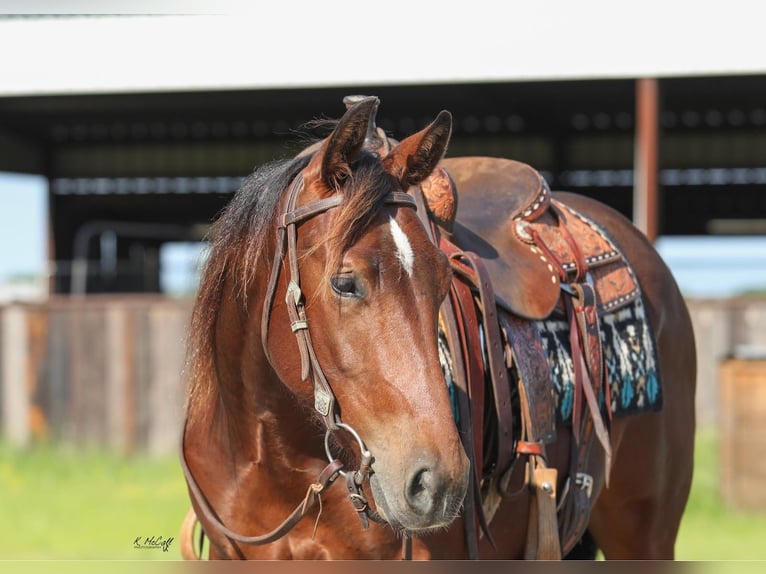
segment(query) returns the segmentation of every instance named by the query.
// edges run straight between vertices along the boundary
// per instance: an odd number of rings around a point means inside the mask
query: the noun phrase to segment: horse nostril
[[[434,474],[429,468],[425,467],[415,472],[407,485],[405,492],[405,497],[408,504],[412,509],[422,514],[429,514],[433,507],[435,502],[435,485]]]

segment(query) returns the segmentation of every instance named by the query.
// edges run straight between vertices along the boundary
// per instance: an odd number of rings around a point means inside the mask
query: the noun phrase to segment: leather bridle
[[[298,263],[297,228],[299,224],[340,205],[343,201],[343,196],[338,194],[295,208],[297,199],[303,186],[303,177],[300,173],[294,180],[288,191],[286,210],[278,223],[278,232],[277,245],[264,301],[261,325],[261,336],[264,352],[271,362],[268,346],[268,332],[272,308],[279,277],[285,258],[290,270],[290,280],[286,291],[285,300],[292,330],[297,338],[301,360],[301,379],[306,380],[310,375],[314,391],[314,408],[322,417],[327,429],[331,431],[337,430],[340,418],[336,410],[336,399],[322,370],[314,351],[309,332],[303,295],[300,284],[300,272]],[[417,209],[415,199],[411,195],[401,192],[392,192],[383,199],[384,203],[405,206]]]
[[[321,416],[326,428],[325,449],[329,463],[322,471],[316,481],[309,486],[305,497],[285,520],[270,532],[257,536],[244,536],[227,528],[212,509],[193,476],[184,455],[185,422],[181,438],[181,464],[191,494],[200,515],[208,527],[236,542],[247,545],[264,545],[279,539],[292,529],[320,499],[321,494],[341,475],[345,478],[350,500],[365,529],[369,519],[383,524],[387,521],[371,508],[362,490],[362,485],[370,476],[374,459],[357,432],[350,426],[342,422],[337,409],[337,401],[315,353],[309,331],[304,298],[301,289],[297,242],[297,228],[299,224],[342,204],[345,196],[338,193],[296,208],[298,197],[304,186],[303,171],[294,178],[289,188],[284,212],[277,221],[277,244],[265,296],[261,321],[261,335],[264,352],[269,362],[273,364],[268,347],[268,335],[272,309],[282,267],[285,263],[289,266],[290,276],[285,298],[291,329],[296,336],[301,360],[301,381],[311,378],[314,394],[314,408]],[[360,447],[361,457],[359,468],[353,472],[343,472],[343,462],[332,456],[329,446],[330,434],[340,429],[350,433]],[[385,204],[409,207],[418,210],[413,196],[403,192],[393,192],[382,199]],[[403,546],[405,557],[411,555],[411,540],[406,535]]]

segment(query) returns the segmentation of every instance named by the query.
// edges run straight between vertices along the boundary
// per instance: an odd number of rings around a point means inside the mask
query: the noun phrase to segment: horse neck
[[[210,397],[198,405],[194,418],[207,423],[196,431],[204,434],[207,442],[221,459],[239,466],[263,463],[273,470],[301,468],[323,457],[321,434],[308,418],[297,415],[300,410],[291,394],[287,392],[265,355],[261,338],[260,325],[262,305],[254,293],[263,293],[263,287],[257,284],[252,287],[247,308],[235,294],[237,290],[227,285],[223,292],[215,327],[214,364],[214,380]]]

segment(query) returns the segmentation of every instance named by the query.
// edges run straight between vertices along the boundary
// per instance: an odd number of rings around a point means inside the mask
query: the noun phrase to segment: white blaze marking
[[[414,256],[411,245],[406,235],[395,220],[391,216],[390,221],[390,226],[392,235],[397,248],[397,256],[403,267],[409,276],[411,277],[413,268]]]

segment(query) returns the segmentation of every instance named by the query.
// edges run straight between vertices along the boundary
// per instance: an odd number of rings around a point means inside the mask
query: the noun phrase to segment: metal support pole
[[[658,238],[658,172],[659,122],[659,91],[657,78],[643,78],[636,81],[636,106],[633,208],[633,222],[653,243]]]

